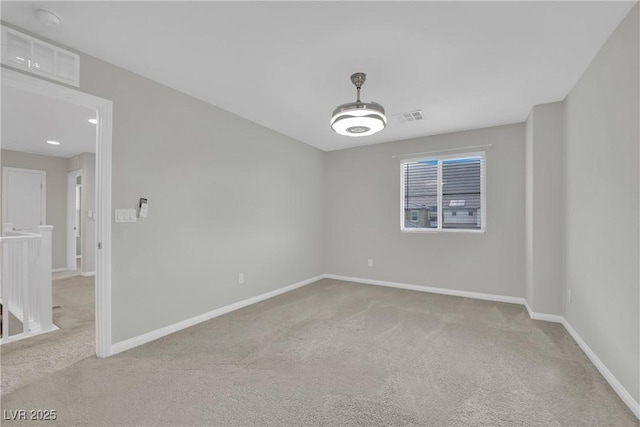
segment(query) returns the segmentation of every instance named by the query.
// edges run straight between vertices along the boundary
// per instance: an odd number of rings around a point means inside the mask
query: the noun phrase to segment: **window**
[[[401,164],[402,185],[401,230],[406,231],[484,231],[486,222],[485,167],[485,153],[472,153],[453,156],[442,156],[419,159],[407,160]],[[467,211],[469,215],[458,215],[458,211]]]

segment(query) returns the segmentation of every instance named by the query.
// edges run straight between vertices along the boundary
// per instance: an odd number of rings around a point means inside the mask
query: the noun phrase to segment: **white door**
[[[81,223],[80,194],[81,184],[76,183],[81,176],[81,170],[68,173],[67,198],[67,269],[70,271],[77,270],[77,256],[82,254],[78,253],[81,249],[79,236]]]
[[[46,197],[46,172],[38,170],[21,169],[15,168],[3,167],[3,222],[13,224],[14,228],[20,230],[35,230],[40,225],[45,225],[46,221],[45,215]]]

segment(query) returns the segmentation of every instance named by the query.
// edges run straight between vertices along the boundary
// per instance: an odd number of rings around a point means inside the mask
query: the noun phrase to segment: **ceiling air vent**
[[[416,110],[414,111],[413,111],[401,113],[394,115],[394,116],[398,122],[403,124],[418,121],[422,121],[424,118],[421,110]]]
[[[2,26],[2,63],[11,67],[21,69],[34,74],[75,86],[79,86],[79,73],[80,59],[78,55],[9,28]]]

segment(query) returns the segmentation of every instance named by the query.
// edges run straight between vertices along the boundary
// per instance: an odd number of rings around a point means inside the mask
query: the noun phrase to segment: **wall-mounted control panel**
[[[116,209],[114,218],[116,223],[133,222],[137,222],[137,213],[136,209]]]

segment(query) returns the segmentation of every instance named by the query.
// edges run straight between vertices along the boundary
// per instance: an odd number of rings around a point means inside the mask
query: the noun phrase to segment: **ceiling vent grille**
[[[30,73],[45,77],[78,87],[79,85],[80,59],[78,55],[9,28],[2,26],[2,63],[11,67],[24,70]]]
[[[394,116],[398,122],[403,124],[417,121],[421,121],[424,119],[423,115],[422,110],[417,110],[413,111],[401,113],[394,115]]]

